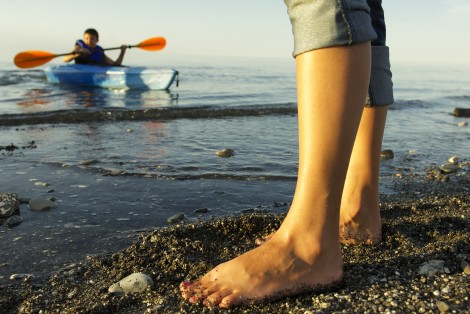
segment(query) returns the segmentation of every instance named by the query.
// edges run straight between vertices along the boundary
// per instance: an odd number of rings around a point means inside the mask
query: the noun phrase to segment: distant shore
[[[470,181],[467,175],[452,178],[447,182],[437,182],[411,176],[402,178],[396,184],[397,194],[382,195],[381,208],[383,219],[383,242],[376,246],[343,246],[345,269],[344,285],[336,291],[320,294],[308,294],[281,300],[267,304],[253,305],[233,309],[230,313],[327,313],[343,311],[350,312],[447,312],[465,313],[470,307],[469,295],[470,291],[470,245]],[[36,278],[20,278],[0,285],[0,312],[7,313],[188,313],[200,312],[201,308],[190,305],[181,299],[177,285],[185,279],[195,279],[214,266],[252,248],[254,238],[276,230],[285,214],[261,213],[253,209],[252,213],[232,215],[189,224],[143,232],[121,251],[117,250],[108,254],[96,254],[70,264],[45,276]],[[130,274],[143,271],[154,279],[154,286],[144,293],[119,296],[108,293],[109,286]]]

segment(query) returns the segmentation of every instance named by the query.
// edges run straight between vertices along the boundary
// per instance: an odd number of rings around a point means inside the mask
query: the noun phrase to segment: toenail
[[[191,285],[189,281],[185,281],[184,283],[183,281],[183,286],[185,287],[189,287]]]

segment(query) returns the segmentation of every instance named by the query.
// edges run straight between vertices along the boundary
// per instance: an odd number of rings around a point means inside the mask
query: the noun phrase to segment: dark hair
[[[93,28],[88,28],[90,29],[86,29],[84,33],[85,34],[93,35],[94,36],[98,39],[99,39],[99,36],[97,30]]]

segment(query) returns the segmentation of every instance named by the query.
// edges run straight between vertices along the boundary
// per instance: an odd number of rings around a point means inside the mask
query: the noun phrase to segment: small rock
[[[470,265],[467,261],[463,261],[461,264],[462,269],[465,274],[470,275]]]
[[[187,218],[186,217],[184,213],[179,213],[175,215],[174,215],[169,218],[168,218],[167,222],[170,224],[178,223],[183,221]]]
[[[435,275],[436,274],[445,272],[444,271],[444,261],[442,260],[432,260],[422,264],[419,270],[418,274],[421,275],[425,275],[429,277],[431,277]]]
[[[119,294],[136,293],[140,293],[153,286],[153,281],[151,277],[145,274],[141,273],[134,273],[129,275],[118,282],[110,286],[108,290],[110,293]]]
[[[32,274],[13,274],[10,276],[10,280],[21,280],[25,281],[25,282],[30,280],[33,276]]]
[[[127,132],[130,133],[134,132],[134,130],[130,128],[129,129],[128,127]]]
[[[216,153],[217,156],[223,158],[228,158],[234,156],[235,154],[234,150],[229,148],[225,148],[217,152]]]
[[[459,170],[459,166],[454,164],[444,164],[440,166],[439,165],[439,169],[443,172],[447,174],[449,174],[457,172]]]
[[[112,176],[119,176],[125,173],[125,171],[123,170],[116,169],[109,171],[107,175]]]
[[[330,307],[330,304],[325,302],[324,302],[320,304],[320,306],[322,309],[326,309]]]
[[[446,303],[441,301],[437,301],[436,304],[436,305],[441,313],[444,313],[448,311],[449,309],[449,305]]]
[[[8,227],[14,227],[22,223],[23,222],[23,218],[21,216],[17,215],[14,215],[10,217],[3,223]]]
[[[466,126],[469,124],[465,121],[461,121],[463,122],[459,122],[457,125],[457,126],[462,127]]]
[[[10,193],[4,192],[5,193],[0,193],[0,218],[4,218],[12,216],[19,207],[20,201],[18,195],[14,193]]]
[[[394,152],[391,150],[382,150],[380,153],[380,158],[386,160],[395,158],[394,157]]]
[[[98,163],[98,160],[83,160],[79,162],[80,165],[84,165],[86,166],[88,165],[92,165]]]
[[[52,209],[56,207],[56,203],[48,199],[34,198],[32,198],[29,202],[29,206],[31,210],[38,211],[46,211]]]
[[[34,184],[37,186],[46,187],[50,185],[49,183],[40,181],[36,181]]]
[[[453,156],[449,158],[448,161],[451,165],[458,165],[459,163],[459,158],[457,156]]]
[[[194,213],[203,214],[208,213],[210,210],[207,208],[200,208],[195,210],[194,209]]]

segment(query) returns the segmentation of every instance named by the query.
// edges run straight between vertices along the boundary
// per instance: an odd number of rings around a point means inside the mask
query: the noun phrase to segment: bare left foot
[[[276,235],[268,242],[228,262],[221,264],[193,283],[185,282],[180,285],[183,298],[194,304],[202,303],[207,306],[217,306],[225,308],[248,303],[269,300],[295,295],[309,291],[331,286],[340,282],[342,277],[342,261],[339,243],[328,246],[302,242],[302,238],[298,236],[299,241],[294,237],[284,237]]]
[[[365,244],[374,245],[378,244],[382,241],[381,222],[379,204],[375,204],[372,210],[361,209],[356,211],[348,211],[342,207],[340,215],[340,241],[344,244]],[[255,245],[260,246],[266,243],[274,236],[275,232],[273,232],[265,236],[261,237],[255,239]]]
[[[367,207],[363,206],[360,210],[343,210],[343,208],[347,206],[342,206],[342,209],[340,213],[340,241],[344,244],[365,244],[374,245],[379,244],[382,240],[382,229],[380,211],[380,207],[378,203]]]

